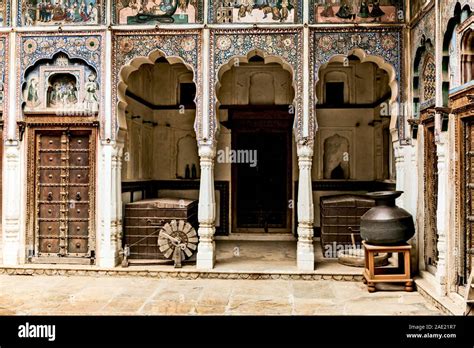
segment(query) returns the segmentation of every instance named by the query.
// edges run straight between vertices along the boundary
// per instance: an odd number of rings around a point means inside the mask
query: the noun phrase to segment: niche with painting
[[[92,116],[96,115],[99,109],[100,96],[99,89],[99,83],[96,70],[83,61],[78,59],[70,59],[65,53],[59,53],[50,61],[41,61],[32,68],[27,71],[25,79],[23,83],[23,96],[24,110],[25,114],[49,114],[54,113],[58,115],[64,115],[71,116],[75,115],[82,116]]]

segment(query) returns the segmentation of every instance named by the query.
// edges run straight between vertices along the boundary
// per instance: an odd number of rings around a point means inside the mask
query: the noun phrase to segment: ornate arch
[[[471,15],[472,11],[470,6],[471,2],[464,0],[461,2],[452,0],[447,2],[443,9],[442,16],[444,20],[442,23],[447,23],[443,36],[442,47],[442,100],[443,106],[448,106],[449,102],[450,76],[449,77],[450,54],[449,49],[453,36],[456,35],[456,27]]]
[[[426,107],[426,103],[432,103],[431,97],[427,99],[421,96],[423,92],[421,89],[425,84],[424,77],[425,79],[424,73],[428,63],[434,64],[434,48],[432,44],[430,39],[426,39],[422,36],[420,44],[416,51],[413,66],[413,94],[414,116],[416,119],[419,115],[420,109]],[[434,79],[435,75],[432,76]]]
[[[210,64],[210,83],[209,128],[208,133],[210,138],[208,142],[213,143],[217,141],[218,126],[217,113],[218,106],[217,93],[219,86],[219,81],[225,71],[229,70],[236,62],[246,62],[253,56],[258,55],[264,58],[265,64],[272,63],[277,63],[292,74],[293,79],[295,116],[294,132],[297,140],[301,140],[303,132],[302,125],[302,96],[303,92],[302,73],[302,57],[300,48],[302,44],[301,32],[293,29],[277,29],[273,30],[261,29],[252,29],[230,30],[222,29],[211,32],[210,49],[212,57]]]
[[[202,100],[201,55],[201,33],[198,31],[158,31],[154,32],[118,32],[114,33],[113,42],[113,64],[112,115],[117,115],[112,120],[112,127],[113,131],[112,136],[120,139],[127,128],[125,117],[125,111],[127,104],[125,97],[125,92],[127,88],[127,79],[132,72],[138,70],[141,65],[146,64],[152,64],[160,57],[165,57],[171,64],[182,63],[193,73],[193,80],[196,86],[198,92],[195,101],[196,105],[195,128],[197,134],[202,117]],[[141,43],[136,46],[135,42]]]
[[[84,35],[80,35],[73,33],[64,33],[60,35],[51,36],[47,34],[38,34],[32,35],[20,33],[17,38],[16,56],[20,60],[17,69],[16,89],[17,95],[17,117],[20,121],[23,117],[21,109],[21,90],[22,86],[25,81],[25,73],[33,66],[41,60],[50,59],[57,54],[62,52],[70,58],[83,60],[89,65],[94,68],[97,74],[97,82],[105,81],[104,72],[102,65],[105,60],[105,50],[102,48],[104,40],[104,33],[94,32],[89,32]],[[100,105],[105,105],[105,88],[101,88],[101,96]],[[105,112],[103,107],[99,109],[99,119],[103,124]]]
[[[398,102],[403,100],[404,96],[399,88],[402,83],[401,71],[402,65],[401,54],[403,47],[400,29],[382,28],[378,30],[362,29],[348,29],[342,32],[331,29],[320,29],[313,31],[310,49],[311,68],[311,80],[310,82],[312,86],[310,96],[310,113],[315,114],[316,96],[316,84],[319,78],[319,70],[324,67],[330,62],[344,62],[347,57],[351,55],[357,56],[361,62],[373,62],[381,69],[387,72],[389,79],[389,84],[391,91],[391,98],[389,103],[391,116],[390,128],[393,132],[398,129],[398,135],[399,139],[402,143],[406,140],[404,127],[405,122],[403,113],[398,111]],[[316,119],[313,115],[311,119]]]

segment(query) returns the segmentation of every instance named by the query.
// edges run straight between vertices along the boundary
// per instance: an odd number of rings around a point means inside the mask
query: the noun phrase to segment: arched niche
[[[453,54],[453,47],[454,51],[458,47],[456,43],[456,28],[464,21],[472,15],[472,11],[469,5],[467,4],[462,7],[458,1],[454,7],[453,16],[448,20],[445,31],[443,36],[442,49],[442,96],[443,106],[448,106],[449,100],[449,91],[452,87],[453,75],[455,78],[457,73],[455,70],[457,67],[458,62],[453,60],[457,54]]]
[[[97,73],[94,68],[81,59],[71,58],[65,53],[59,52],[50,59],[42,59],[25,71],[24,82],[21,87],[23,111],[25,115],[30,114],[45,114],[89,116],[94,116],[98,113],[100,102],[100,86],[97,80]]]
[[[318,68],[316,76],[316,81],[314,81],[314,88],[315,102],[318,103],[318,83],[320,79],[320,72],[326,68],[331,63],[339,63],[343,65],[347,64],[348,57],[353,56],[357,58],[362,63],[371,62],[377,65],[377,67],[385,71],[389,77],[387,82],[391,92],[386,111],[391,116],[390,127],[392,133],[397,130],[399,113],[397,101],[399,96],[399,92],[396,71],[392,64],[385,61],[383,57],[375,55],[368,54],[363,50],[359,48],[351,49],[347,54],[336,54],[332,56],[323,64]]]
[[[461,66],[460,64],[461,70],[461,84],[465,84],[471,82],[474,78],[474,32],[471,27],[463,33],[461,40]]]
[[[198,79],[194,67],[190,64],[184,61],[184,59],[178,56],[171,56],[167,55],[162,51],[158,49],[155,49],[146,56],[138,56],[130,60],[126,65],[122,66],[118,74],[117,97],[117,124],[118,128],[117,139],[122,142],[125,140],[125,136],[127,132],[127,125],[126,112],[128,104],[126,96],[126,92],[128,87],[128,80],[131,74],[139,69],[142,65],[147,64],[154,65],[160,58],[165,59],[171,64],[183,64],[188,70],[192,72],[193,76],[192,82],[194,82],[197,89],[198,83]],[[194,101],[197,111],[199,108],[196,98]]]
[[[423,35],[419,46],[416,51],[413,66],[413,80],[412,84],[413,88],[413,113],[415,118],[419,118],[420,104],[434,97],[434,94],[424,94],[424,88],[427,84],[426,77],[430,76],[430,78],[435,77],[430,73],[429,75],[427,69],[432,69],[434,62],[434,48],[430,39],[426,39]]]

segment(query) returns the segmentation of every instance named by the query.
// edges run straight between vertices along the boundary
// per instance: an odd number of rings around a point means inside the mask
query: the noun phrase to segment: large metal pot
[[[395,201],[404,191],[381,191],[377,192],[371,192],[366,195],[375,200],[375,206],[369,210],[361,217],[360,230],[361,237],[369,244],[378,245],[394,245],[406,242],[414,235],[415,231],[412,215],[405,210],[396,206]]]

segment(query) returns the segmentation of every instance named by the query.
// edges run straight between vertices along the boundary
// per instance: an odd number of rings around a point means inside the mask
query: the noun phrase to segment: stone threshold
[[[162,279],[170,278],[187,280],[200,279],[231,279],[254,280],[269,280],[273,279],[278,280],[325,280],[348,281],[362,281],[362,270],[353,273],[343,272],[327,272],[330,270],[316,270],[312,272],[286,271],[271,270],[265,271],[246,271],[230,270],[226,271],[220,270],[197,270],[191,267],[178,270],[173,268],[169,269],[162,268],[161,266],[151,266],[146,268],[142,266],[131,266],[127,268],[100,268],[96,266],[64,265],[44,265],[37,264],[33,265],[5,266],[0,266],[0,274],[9,275],[19,275],[32,276],[36,275],[65,276],[91,276],[96,277],[100,276],[145,277],[150,277]]]
[[[421,271],[419,276],[415,277],[416,290],[426,299],[437,308],[445,314],[450,315],[456,315],[461,316],[465,315],[465,311],[466,307],[465,303],[460,299],[456,299],[451,296],[443,296],[438,294],[435,281],[433,276],[427,272]]]

